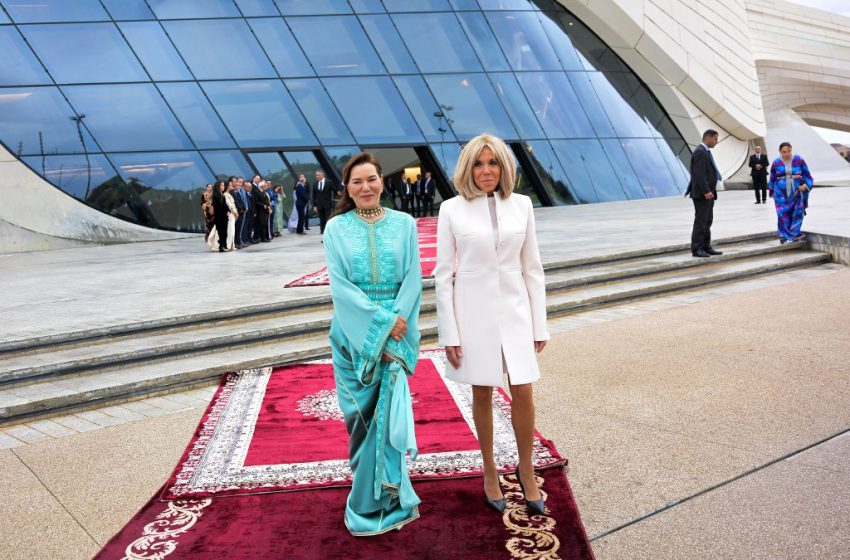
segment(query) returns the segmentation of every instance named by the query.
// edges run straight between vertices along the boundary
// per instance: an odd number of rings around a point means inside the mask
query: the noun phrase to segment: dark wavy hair
[[[355,208],[355,204],[348,192],[348,186],[353,168],[365,164],[370,164],[374,165],[379,176],[382,178],[382,169],[380,163],[374,155],[369,152],[363,151],[353,156],[345,165],[343,169],[343,186],[341,196],[333,212],[332,217],[346,213]]]
[[[788,142],[782,142],[779,147],[779,151],[781,151],[786,146],[793,149],[792,145]]]

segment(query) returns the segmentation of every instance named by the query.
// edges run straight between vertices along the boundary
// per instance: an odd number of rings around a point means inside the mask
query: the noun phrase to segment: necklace
[[[380,215],[384,212],[384,208],[382,206],[378,206],[372,209],[367,209],[355,208],[356,214],[364,218],[368,218],[375,217]]]

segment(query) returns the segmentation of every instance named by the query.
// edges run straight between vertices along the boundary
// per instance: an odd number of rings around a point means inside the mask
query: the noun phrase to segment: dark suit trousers
[[[235,231],[234,244],[241,246],[243,245],[242,232],[245,215],[244,213],[239,213],[235,223]]]
[[[320,223],[320,233],[324,233],[325,226],[330,217],[332,212],[332,208],[328,207],[317,207],[317,211]]]
[[[307,214],[307,204],[302,205],[296,205],[298,220],[296,231],[298,233],[303,233],[306,224]]]
[[[217,212],[215,215],[215,228],[218,234],[219,240],[219,247],[220,251],[226,250],[228,216],[226,212]]]
[[[753,175],[752,178],[753,182],[753,186],[755,194],[755,198],[756,202],[765,202],[767,197],[767,179],[765,175]],[[761,193],[761,198],[759,194],[759,193]]]
[[[705,250],[711,246],[711,235],[710,230],[713,220],[713,212],[714,200],[708,200],[704,198],[694,198],[693,201],[695,208],[695,215],[692,234],[691,245],[692,253],[700,249]]]
[[[407,213],[409,212],[410,206],[410,198],[406,196],[402,195],[401,198],[401,211]]]
[[[433,208],[434,196],[425,196],[422,200],[423,203],[421,216],[425,216],[427,211],[427,216],[433,216]]]

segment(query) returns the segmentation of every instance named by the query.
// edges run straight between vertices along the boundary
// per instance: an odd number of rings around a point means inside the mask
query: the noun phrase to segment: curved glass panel
[[[560,70],[561,66],[536,14],[532,12],[492,12],[487,14],[487,18],[513,69],[518,71],[531,70]]]
[[[310,64],[282,18],[247,19],[262,48],[268,56],[280,76],[287,77],[314,76],[315,74]]]
[[[243,147],[293,146],[305,146],[314,145],[317,141],[295,104],[281,82],[277,80],[259,81],[207,82],[201,84],[215,108],[239,145]]]
[[[197,152],[149,152],[128,154],[107,154],[110,159],[129,188],[159,224],[170,229],[194,231],[204,231],[205,224],[200,209],[200,198],[206,184],[213,180],[214,176]]]
[[[280,14],[272,0],[235,0],[236,3],[243,16],[250,17],[275,16],[279,16]]]
[[[495,37],[489,24],[481,12],[459,12],[457,16],[476,54],[486,70],[494,71],[505,70],[511,70],[505,58],[500,46]]]
[[[427,140],[444,142],[448,140],[455,140],[454,135],[442,115],[442,111],[421,76],[400,76],[394,78],[394,82]]]
[[[422,135],[390,79],[386,77],[369,77],[365,78],[329,78],[323,79],[324,84],[358,142],[364,144],[397,143],[419,142],[423,141]],[[364,111],[364,107],[369,107],[369,111]]]
[[[3,5],[13,20],[17,23],[56,22],[92,21],[108,21],[110,18],[98,0],[3,0]]]
[[[149,78],[113,23],[84,23],[74,24],[28,25],[19,27],[26,38],[57,83],[91,83],[148,81]]]
[[[239,17],[240,13],[232,0],[147,0],[148,4],[159,19],[206,18]]]
[[[126,151],[151,150],[159,148],[188,149],[193,147],[191,142],[153,84],[112,84],[91,86],[68,86],[62,90],[79,113],[85,114],[85,124],[98,141],[103,151]]]
[[[588,138],[595,137],[595,132],[585,114],[565,73],[517,73],[517,77],[533,109],[547,134],[551,138]]]
[[[267,57],[258,44],[245,20],[237,19],[223,20],[166,21],[162,24],[198,80],[215,79],[230,79],[276,77],[276,74]]]
[[[385,15],[360,16],[360,21],[387,69],[391,73],[417,73],[417,68],[405,45],[389,16]]]
[[[347,0],[275,0],[279,10],[284,16],[295,15],[316,15],[339,14],[348,14],[352,12]]]
[[[225,180],[230,176],[243,177],[248,177],[253,176],[254,172],[241,152],[236,150],[217,150],[201,152],[203,157],[212,171],[216,179]]]
[[[286,80],[285,84],[293,98],[305,116],[313,131],[322,143],[329,144],[345,144],[353,142],[354,140],[327,94],[321,82],[317,79],[305,79],[301,80]]]
[[[505,139],[517,139],[517,134],[485,74],[426,76],[426,80],[434,93],[449,124],[459,140],[468,140],[484,131],[488,131]]]
[[[127,20],[138,20],[155,19],[154,15],[149,8],[145,0],[102,0],[104,5],[114,20],[118,21]]]
[[[454,13],[437,13],[423,14],[399,14],[391,16],[399,29],[415,29],[417,36],[428,37],[424,40],[411,40],[406,43],[421,73],[444,72],[481,71],[481,65]]]
[[[74,0],[0,0],[6,11],[0,11],[0,141],[50,181],[93,207],[137,223],[173,229],[204,228],[193,190],[218,176],[253,175],[253,164],[273,165],[263,173],[278,176],[291,200],[292,166],[314,169],[324,156],[336,171],[363,146],[382,154],[407,154],[421,168],[434,154],[444,176],[452,176],[461,143],[484,131],[506,138],[520,161],[517,189],[548,205],[658,196],[682,192],[687,182],[688,146],[652,93],[604,42],[555,0]],[[120,175],[108,176],[110,164],[121,164]]]
[[[0,85],[33,85],[52,84],[51,80],[16,29],[12,26],[0,27],[0,50],[3,54],[0,58]]]
[[[194,82],[164,83],[159,85],[159,90],[183,126],[190,136],[196,147],[201,148],[212,148],[233,147],[234,143],[223,124],[198,85]]]
[[[158,22],[123,22],[119,24],[119,28],[148,72],[154,80],[193,80],[192,74],[180,57]]]
[[[13,154],[21,155],[95,152],[99,150],[83,124],[78,128],[78,122],[72,118],[77,115],[56,87],[35,87],[31,88],[0,88],[0,132],[3,142]]]
[[[288,18],[287,21],[319,76],[351,75],[384,73],[384,68],[370,42],[364,38],[364,32],[355,16],[342,16],[333,18],[325,17],[312,17]]]

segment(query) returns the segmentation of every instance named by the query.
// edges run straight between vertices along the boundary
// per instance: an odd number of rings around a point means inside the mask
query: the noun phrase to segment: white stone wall
[[[98,244],[175,239],[192,235],[162,231],[140,226],[115,218],[85,205],[51,185],[21,162],[0,145],[0,249],[0,254],[5,253],[67,248],[94,243]]]

